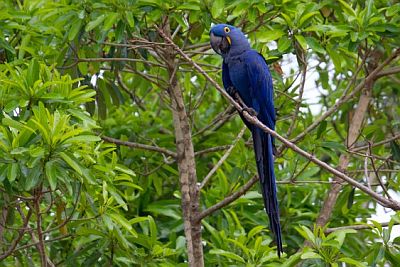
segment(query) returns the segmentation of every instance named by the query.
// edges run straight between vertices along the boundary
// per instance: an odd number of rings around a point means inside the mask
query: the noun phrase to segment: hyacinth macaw
[[[222,56],[223,60],[222,67],[222,79],[225,90],[234,98],[237,92],[249,110],[254,111],[261,122],[271,129],[275,130],[275,112],[273,98],[273,88],[271,76],[265,60],[261,54],[254,50],[252,50],[248,41],[244,34],[238,28],[225,24],[219,24],[212,27],[210,31],[210,42],[212,47],[215,52]],[[252,134],[256,161],[265,208],[269,218],[270,227],[276,238],[278,257],[283,252],[279,211],[274,170],[274,159],[273,154],[274,148],[273,141],[273,137],[247,121],[241,114],[242,119]]]

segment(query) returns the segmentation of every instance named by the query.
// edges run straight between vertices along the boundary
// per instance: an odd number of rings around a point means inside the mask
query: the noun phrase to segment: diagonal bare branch
[[[125,141],[118,139],[106,136],[100,136],[103,140],[107,142],[112,143],[119,145],[128,146],[128,147],[151,151],[158,152],[165,155],[174,158],[178,157],[176,153],[165,148],[138,143],[127,141]]]
[[[336,169],[295,145],[294,143],[286,139],[260,122],[257,118],[246,112],[243,112],[243,116],[246,120],[260,128],[265,132],[270,134],[280,141],[285,145],[297,153],[313,162],[329,172],[359,189],[372,197],[382,205],[395,210],[400,210],[400,203],[394,200],[389,200],[373,191],[366,186],[358,182],[344,173]],[[176,51],[198,71],[209,81],[210,81],[223,96],[227,98],[232,105],[238,110],[242,110],[242,107],[216,82],[197,64],[176,45],[158,28],[157,29],[159,33],[167,43],[171,44],[172,48]],[[363,88],[366,82],[376,79],[376,74],[378,73],[387,65],[400,54],[400,47],[379,66],[366,77],[363,82],[358,85],[346,98],[346,101],[354,96],[359,91]],[[324,115],[327,117],[336,111],[338,106],[344,103],[336,103],[331,110]],[[313,130],[317,125],[313,126]]]
[[[199,187],[200,190],[206,185],[212,176],[223,163],[229,156],[233,149],[242,137],[246,129],[246,126],[243,126],[237,137],[235,139],[230,147],[220,159],[214,166],[206,176],[201,183]]]

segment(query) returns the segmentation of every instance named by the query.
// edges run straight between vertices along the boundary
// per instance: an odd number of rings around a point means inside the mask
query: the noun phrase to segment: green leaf
[[[128,231],[135,237],[139,237],[138,236],[137,232],[133,229],[129,221],[124,217],[117,213],[113,212],[107,214],[114,220],[114,222],[123,227]]]
[[[94,20],[90,22],[86,25],[85,30],[86,32],[90,31],[101,24],[105,19],[106,17],[107,16],[103,14],[99,16]]]
[[[347,203],[347,209],[351,209],[351,206],[352,208],[354,202],[355,188],[351,188],[353,189],[350,191]]]
[[[329,48],[327,46],[327,51],[335,67],[337,72],[341,72],[342,70],[342,58],[339,54],[335,49]]]
[[[323,257],[316,253],[311,251],[307,251],[309,252],[306,252],[301,255],[301,259],[323,259]]]
[[[301,35],[296,34],[295,37],[295,38],[298,42],[302,48],[302,49],[306,50],[307,48],[307,42],[305,38]]]
[[[134,218],[130,220],[129,221],[129,222],[131,225],[134,224],[146,221],[150,220],[149,219],[148,217],[137,217],[135,218]]]
[[[281,52],[285,52],[291,45],[291,40],[285,35],[281,37],[278,42],[278,51]]]
[[[397,143],[396,141],[391,141],[390,144],[391,152],[392,150],[393,159],[400,162],[400,147]]]
[[[283,31],[279,29],[275,29],[273,30],[265,31],[257,34],[257,37],[258,41],[263,42],[267,42],[275,40],[280,38],[285,35],[284,31]]]
[[[152,242],[152,244],[155,244],[157,239],[157,227],[155,222],[152,216],[148,215],[148,219],[150,231],[150,235]]]
[[[182,4],[177,7],[177,10],[185,10],[200,11],[200,8],[199,3],[193,2],[190,2]]]
[[[33,87],[34,83],[38,80],[39,80],[39,76],[40,66],[37,60],[36,59],[32,59],[28,67],[27,78],[27,82],[30,87]]]
[[[316,239],[314,235],[311,231],[310,229],[309,229],[305,226],[301,226],[299,227],[295,227],[295,228],[305,239],[310,241],[315,244],[315,239]]]
[[[117,164],[116,166],[115,164],[115,170],[117,170],[131,176],[136,176],[135,172],[132,171],[132,170],[125,166],[121,164]]]
[[[305,39],[307,43],[308,46],[314,51],[322,54],[326,52],[325,50],[320,44],[314,37],[305,37]]]
[[[64,141],[64,143],[77,143],[82,142],[84,143],[97,142],[101,140],[101,138],[97,136],[93,135],[79,135],[70,138]]]
[[[80,166],[76,161],[74,156],[68,153],[68,154],[65,152],[60,152],[59,154],[62,159],[73,169],[79,174],[82,175],[82,170]]]
[[[133,15],[131,11],[126,11],[125,14],[129,25],[132,29],[135,25],[135,23]]]
[[[18,57],[18,59],[23,59],[25,55],[26,51],[28,51],[28,49],[31,39],[31,34],[27,34],[22,37],[22,39],[21,44],[19,48]]]
[[[321,146],[326,148],[333,149],[340,151],[345,152],[346,150],[345,146],[342,143],[330,141],[323,141],[325,142],[321,142]]]
[[[123,209],[127,211],[128,209],[126,203],[123,199],[119,193],[113,186],[109,185],[107,188],[109,193],[112,195],[119,205],[120,204],[123,208]]]
[[[261,225],[259,226],[253,227],[248,233],[248,238],[252,238],[253,236],[257,235],[263,231],[265,231],[266,227]]]
[[[211,249],[209,253],[212,254],[220,255],[233,260],[236,262],[238,262],[245,263],[245,260],[240,256],[232,252],[227,251],[220,249]]]
[[[51,190],[55,191],[57,184],[57,179],[58,181],[57,174],[57,169],[55,165],[54,166],[55,162],[53,161],[48,161],[45,166],[46,176],[47,179],[49,183]]]
[[[106,31],[110,29],[117,20],[119,16],[119,14],[117,13],[112,12],[112,13],[107,14],[107,15],[104,21],[103,30]]]
[[[18,130],[22,130],[24,127],[25,126],[21,123],[15,120],[14,120],[7,116],[8,117],[3,118],[2,120],[2,124],[6,126],[10,126]]]
[[[219,17],[222,13],[224,10],[225,1],[223,0],[215,0],[212,5],[211,12],[212,16],[215,18]]]
[[[6,41],[2,38],[0,38],[0,47],[5,49],[11,53],[15,55],[16,53],[15,48],[13,47]]]
[[[8,167],[8,180],[11,184],[15,180],[18,174],[19,170],[19,164],[17,163],[11,163]]]
[[[339,258],[338,261],[348,263],[353,265],[357,267],[367,267],[367,265],[362,262],[360,262],[356,260],[346,257],[341,257],[343,258]]]
[[[82,26],[82,21],[81,19],[77,19],[72,24],[68,33],[68,40],[71,41],[75,39],[79,32]]]
[[[318,12],[320,11],[316,11],[312,12],[308,12],[306,13],[301,17],[297,26],[299,27],[297,28],[301,28],[305,23],[306,22],[314,16],[320,13]]]
[[[382,233],[383,230],[381,229],[383,229],[381,224],[378,222],[374,220],[370,220],[376,229],[378,229],[379,233]]]
[[[29,170],[28,174],[25,178],[24,176],[25,181],[24,186],[24,190],[29,191],[40,183],[42,179],[41,180],[42,171],[42,167],[41,165],[37,165],[30,169]]]
[[[124,34],[126,25],[121,19],[117,24],[117,26],[115,32],[115,38],[117,43],[121,43],[124,37]]]
[[[355,17],[357,16],[355,11],[354,10],[347,2],[343,0],[339,0],[339,2],[341,5],[345,13],[351,16]]]
[[[320,124],[317,131],[317,135],[316,138],[317,140],[321,138],[321,136],[324,132],[324,135],[327,127],[327,121],[325,120],[323,120]]]
[[[91,228],[81,227],[77,229],[76,234],[82,236],[96,235],[100,237],[106,237],[106,235],[102,232],[93,228]]]

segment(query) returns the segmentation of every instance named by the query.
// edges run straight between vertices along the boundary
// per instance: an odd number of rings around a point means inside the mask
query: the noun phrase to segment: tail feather
[[[277,199],[276,184],[274,169],[273,146],[272,137],[260,129],[257,128],[252,130],[254,148],[257,166],[265,208],[269,218],[270,228],[273,233],[274,233],[277,245],[278,254],[279,258],[282,252],[283,254],[282,238],[279,211],[279,207]]]

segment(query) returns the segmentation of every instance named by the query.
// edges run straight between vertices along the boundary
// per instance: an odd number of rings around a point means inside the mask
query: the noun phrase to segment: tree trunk
[[[369,104],[372,98],[371,96],[374,80],[370,80],[365,86],[364,90],[362,91],[359,99],[358,104],[351,118],[349,118],[349,127],[346,147],[351,150],[358,138],[360,134],[363,122],[366,116],[368,109]],[[332,214],[333,209],[343,185],[342,184],[342,180],[336,177],[334,180],[338,183],[334,183],[330,189],[322,207],[319,215],[316,222],[317,226],[321,227],[327,224]],[[371,72],[376,68],[380,57],[380,54],[378,50],[374,50],[371,54],[371,59],[367,67],[368,71]],[[349,156],[346,154],[342,154],[339,159],[338,169],[343,172],[347,169],[349,162]]]
[[[176,76],[177,66],[175,59],[176,54],[172,48],[167,48],[164,57],[166,61],[170,84],[168,89],[171,99],[176,142],[177,160],[179,170],[182,199],[183,220],[188,252],[189,265],[195,267],[200,267],[204,266],[202,242],[201,237],[201,221],[196,220],[199,214],[199,190],[197,184],[196,166],[189,118],[185,108],[182,92]],[[170,38],[170,30],[167,16],[164,21],[163,31]]]

